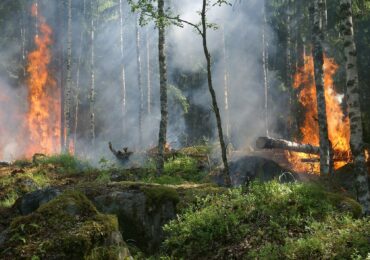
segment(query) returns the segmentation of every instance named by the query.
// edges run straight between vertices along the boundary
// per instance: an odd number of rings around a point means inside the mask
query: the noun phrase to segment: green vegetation
[[[68,154],[60,154],[56,155],[38,158],[36,162],[42,165],[53,165],[58,167],[58,171],[59,173],[72,174],[79,173],[85,170],[89,167],[88,163],[78,160],[75,156]]]
[[[184,257],[188,259],[205,258],[210,257],[214,258],[235,256],[249,258],[290,259],[307,259],[307,256],[315,256],[326,259],[335,257],[344,258],[356,254],[365,257],[370,251],[368,240],[370,233],[368,219],[358,219],[360,207],[356,202],[348,198],[329,193],[317,186],[305,184],[280,184],[276,182],[271,182],[265,184],[253,183],[249,190],[244,194],[241,189],[234,189],[225,194],[217,195],[211,195],[199,200],[182,213],[177,219],[172,221],[164,228],[168,235],[164,244],[166,252],[173,257]]]

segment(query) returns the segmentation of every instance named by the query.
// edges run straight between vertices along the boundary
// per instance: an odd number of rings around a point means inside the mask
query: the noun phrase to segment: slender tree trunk
[[[357,58],[357,52],[354,38],[354,34],[352,16],[352,0],[340,0],[340,9],[342,22],[341,29],[344,39],[346,67],[346,72],[347,102],[349,111],[350,125],[350,133],[351,131],[350,141],[351,149],[354,160],[356,179],[356,183],[357,197],[363,208],[365,214],[370,216],[370,195],[368,183],[368,173],[366,164],[363,135],[362,121],[360,103],[360,92],[358,79]]]
[[[75,151],[76,153],[77,145],[77,134],[78,130],[79,114],[79,106],[80,102],[79,98],[80,92],[80,74],[82,57],[83,53],[84,38],[85,32],[83,27],[81,30],[79,51],[79,55],[76,74],[76,78],[75,99],[75,108],[74,113],[75,111],[74,120],[74,131],[73,129],[74,137],[74,145]],[[86,0],[84,0],[83,3],[83,15],[84,21],[86,18]]]
[[[268,73],[268,47],[267,49],[268,44],[266,38],[266,28],[267,24],[266,15],[265,5],[264,4],[263,11],[263,18],[264,20],[262,34],[262,61],[263,65],[264,81],[264,99],[265,97],[264,104],[264,116],[265,128],[266,136],[269,136],[269,109],[268,102],[269,94]]]
[[[23,77],[26,77],[26,66],[27,62],[26,57],[26,23],[25,19],[26,13],[25,6],[22,5],[21,16],[20,33],[21,33],[20,38],[21,36],[21,59],[23,71]]]
[[[230,120],[229,101],[229,79],[228,64],[228,60],[226,46],[225,32],[225,28],[223,25],[222,30],[222,39],[224,67],[224,106],[226,123],[225,125],[226,131],[226,135],[227,139],[230,139]]]
[[[288,0],[287,15],[287,37],[286,42],[287,40],[286,47],[286,85],[289,91],[289,115],[288,128],[289,128],[287,132],[289,137],[291,137],[295,131],[294,128],[295,122],[295,117],[294,113],[296,100],[294,93],[294,89],[292,85],[293,81],[292,60],[292,45],[293,47],[292,40],[292,30],[291,26],[292,20],[292,0]]]
[[[65,100],[64,109],[65,134],[65,141],[64,152],[70,152],[70,146],[71,124],[71,100],[72,78],[72,67],[71,69],[72,61],[72,4],[71,0],[66,0],[67,8],[67,47],[66,78],[66,84],[65,95],[64,102]]]
[[[125,122],[124,122],[126,111],[126,77],[125,73],[124,54],[124,31],[123,12],[123,0],[119,0],[119,4],[120,24],[120,40],[121,60],[121,102],[123,125],[123,131],[125,128]]]
[[[91,26],[90,31],[91,29],[91,35],[90,41],[91,41],[90,45],[91,45],[91,57],[90,66],[91,64],[90,73],[91,79],[89,99],[90,103],[90,138],[92,147],[94,148],[95,144],[95,91],[95,50],[94,46],[95,42],[95,38],[94,11],[95,11],[94,6],[94,2],[95,1],[91,0],[91,21],[90,19]]]
[[[158,175],[163,174],[164,164],[164,153],[166,141],[167,127],[168,122],[167,87],[167,70],[165,50],[165,25],[159,22],[158,26],[159,36],[158,40],[159,58],[160,87],[160,104],[161,118],[159,130],[158,149],[158,156],[157,167]],[[159,17],[164,17],[164,0],[158,0],[158,13]]]
[[[146,30],[146,50],[147,58],[146,56],[147,74],[147,112],[149,116],[151,113],[151,105],[152,107],[151,100],[151,91],[152,93],[151,86],[151,77],[150,58],[150,37],[149,32],[147,27]]]
[[[332,171],[332,155],[331,146],[328,135],[328,127],[326,109],[326,105],[324,89],[324,62],[323,43],[324,35],[322,29],[322,23],[321,19],[322,9],[322,0],[315,0],[313,8],[311,12],[313,11],[313,26],[312,30],[314,62],[314,69],[316,90],[317,96],[319,133],[320,151],[320,173],[323,175],[331,175]]]
[[[207,0],[203,0],[203,4],[201,13],[202,27],[202,31],[203,47],[205,56],[207,63],[207,73],[208,85],[212,100],[212,104],[216,119],[221,150],[224,167],[225,179],[225,183],[227,186],[231,186],[231,181],[229,173],[229,167],[227,157],[227,149],[225,144],[222,126],[222,122],[220,112],[218,105],[215,91],[213,87],[211,67],[211,56],[208,49],[207,40],[207,23],[206,18]]]
[[[140,33],[139,16],[137,17],[136,28],[136,44],[137,64],[138,88],[140,97],[139,106],[138,128],[139,133],[138,134],[138,143],[140,150],[142,147],[142,132],[143,112],[143,106],[144,100],[142,84],[142,74],[141,53],[141,40]]]
[[[65,68],[64,64],[65,58],[65,49],[64,44],[60,44],[59,57],[60,79],[59,78],[60,94],[61,98],[60,102],[61,106],[60,120],[61,124],[60,131],[60,138],[61,152],[65,151],[65,119],[64,115],[65,97]],[[58,34],[59,41],[62,42],[65,25],[64,7],[64,3],[65,2],[62,1],[58,2],[58,21],[61,27]]]
[[[328,21],[327,3],[327,0],[322,0],[322,22],[323,32],[326,36],[327,35]]]

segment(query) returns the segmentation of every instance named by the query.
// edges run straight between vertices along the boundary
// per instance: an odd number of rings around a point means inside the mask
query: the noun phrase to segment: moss
[[[128,259],[132,259],[130,256],[129,250],[125,247],[119,246],[107,246],[103,247],[100,247],[94,248],[90,254],[91,255],[86,256],[84,260],[115,260],[117,259],[117,255],[121,255],[119,259],[124,259],[124,260]]]
[[[342,211],[344,212],[351,213],[353,217],[357,218],[361,217],[362,213],[362,208],[360,204],[353,199],[350,198],[341,194],[340,194],[328,192],[326,194],[329,200],[337,209]]]
[[[93,205],[83,194],[76,192],[67,192],[48,203],[43,205],[35,212],[27,216],[17,218],[13,220],[10,226],[9,238],[0,250],[2,252],[0,256],[6,258],[18,259],[19,258],[30,258],[33,256],[39,256],[43,259],[58,258],[65,258],[80,259],[88,255],[96,247],[102,246],[111,233],[118,230],[118,220],[113,216],[100,214]]]
[[[170,187],[157,185],[153,186],[152,186],[147,185],[140,188],[144,193],[146,195],[147,201],[147,206],[158,205],[156,204],[161,204],[166,201],[170,201],[176,204],[179,202],[179,195],[177,191],[173,188]]]

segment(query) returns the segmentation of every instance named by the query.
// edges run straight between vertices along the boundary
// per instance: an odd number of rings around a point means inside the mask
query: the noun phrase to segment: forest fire
[[[39,153],[52,154],[60,151],[60,122],[59,118],[60,112],[60,96],[55,79],[53,78],[48,69],[52,57],[50,47],[52,43],[52,30],[46,22],[44,17],[41,16],[37,9],[37,5],[32,5],[32,16],[38,18],[39,32],[35,37],[34,41],[37,49],[28,55],[28,62],[27,71],[29,76],[27,81],[28,89],[28,99],[29,105],[26,117],[26,130],[28,137],[28,142],[25,151],[25,156],[31,156],[35,153]]]
[[[344,114],[341,104],[344,95],[339,95],[335,90],[333,77],[339,67],[332,58],[324,57],[324,70],[325,92],[329,136],[334,152],[334,166],[336,169],[341,167],[351,160],[350,149],[350,128],[348,116]],[[317,108],[316,91],[314,79],[314,66],[312,56],[305,56],[305,66],[299,70],[294,77],[294,88],[299,91],[298,95],[300,104],[302,105],[305,111],[304,120],[300,128],[301,136],[300,142],[317,146],[319,145],[319,132],[317,116]],[[300,172],[302,171],[319,173],[319,163],[306,164],[302,160],[318,159],[318,155],[313,155],[291,152],[287,154],[294,170]]]

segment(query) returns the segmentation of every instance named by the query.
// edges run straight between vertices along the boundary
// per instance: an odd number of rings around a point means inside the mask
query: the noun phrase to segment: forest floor
[[[363,259],[370,258],[370,219],[361,217],[361,206],[353,199],[350,182],[354,179],[347,176],[353,173],[350,166],[343,168],[336,178],[303,178],[304,182],[280,183],[278,179],[267,181],[256,180],[248,185],[229,189],[216,185],[210,176],[209,158],[202,156],[210,151],[203,147],[193,147],[185,149],[166,162],[164,175],[156,177],[153,161],[149,158],[144,166],[126,169],[102,158],[98,168],[69,155],[61,155],[37,158],[33,161],[22,160],[0,165],[0,259],[7,259],[161,259]]]

